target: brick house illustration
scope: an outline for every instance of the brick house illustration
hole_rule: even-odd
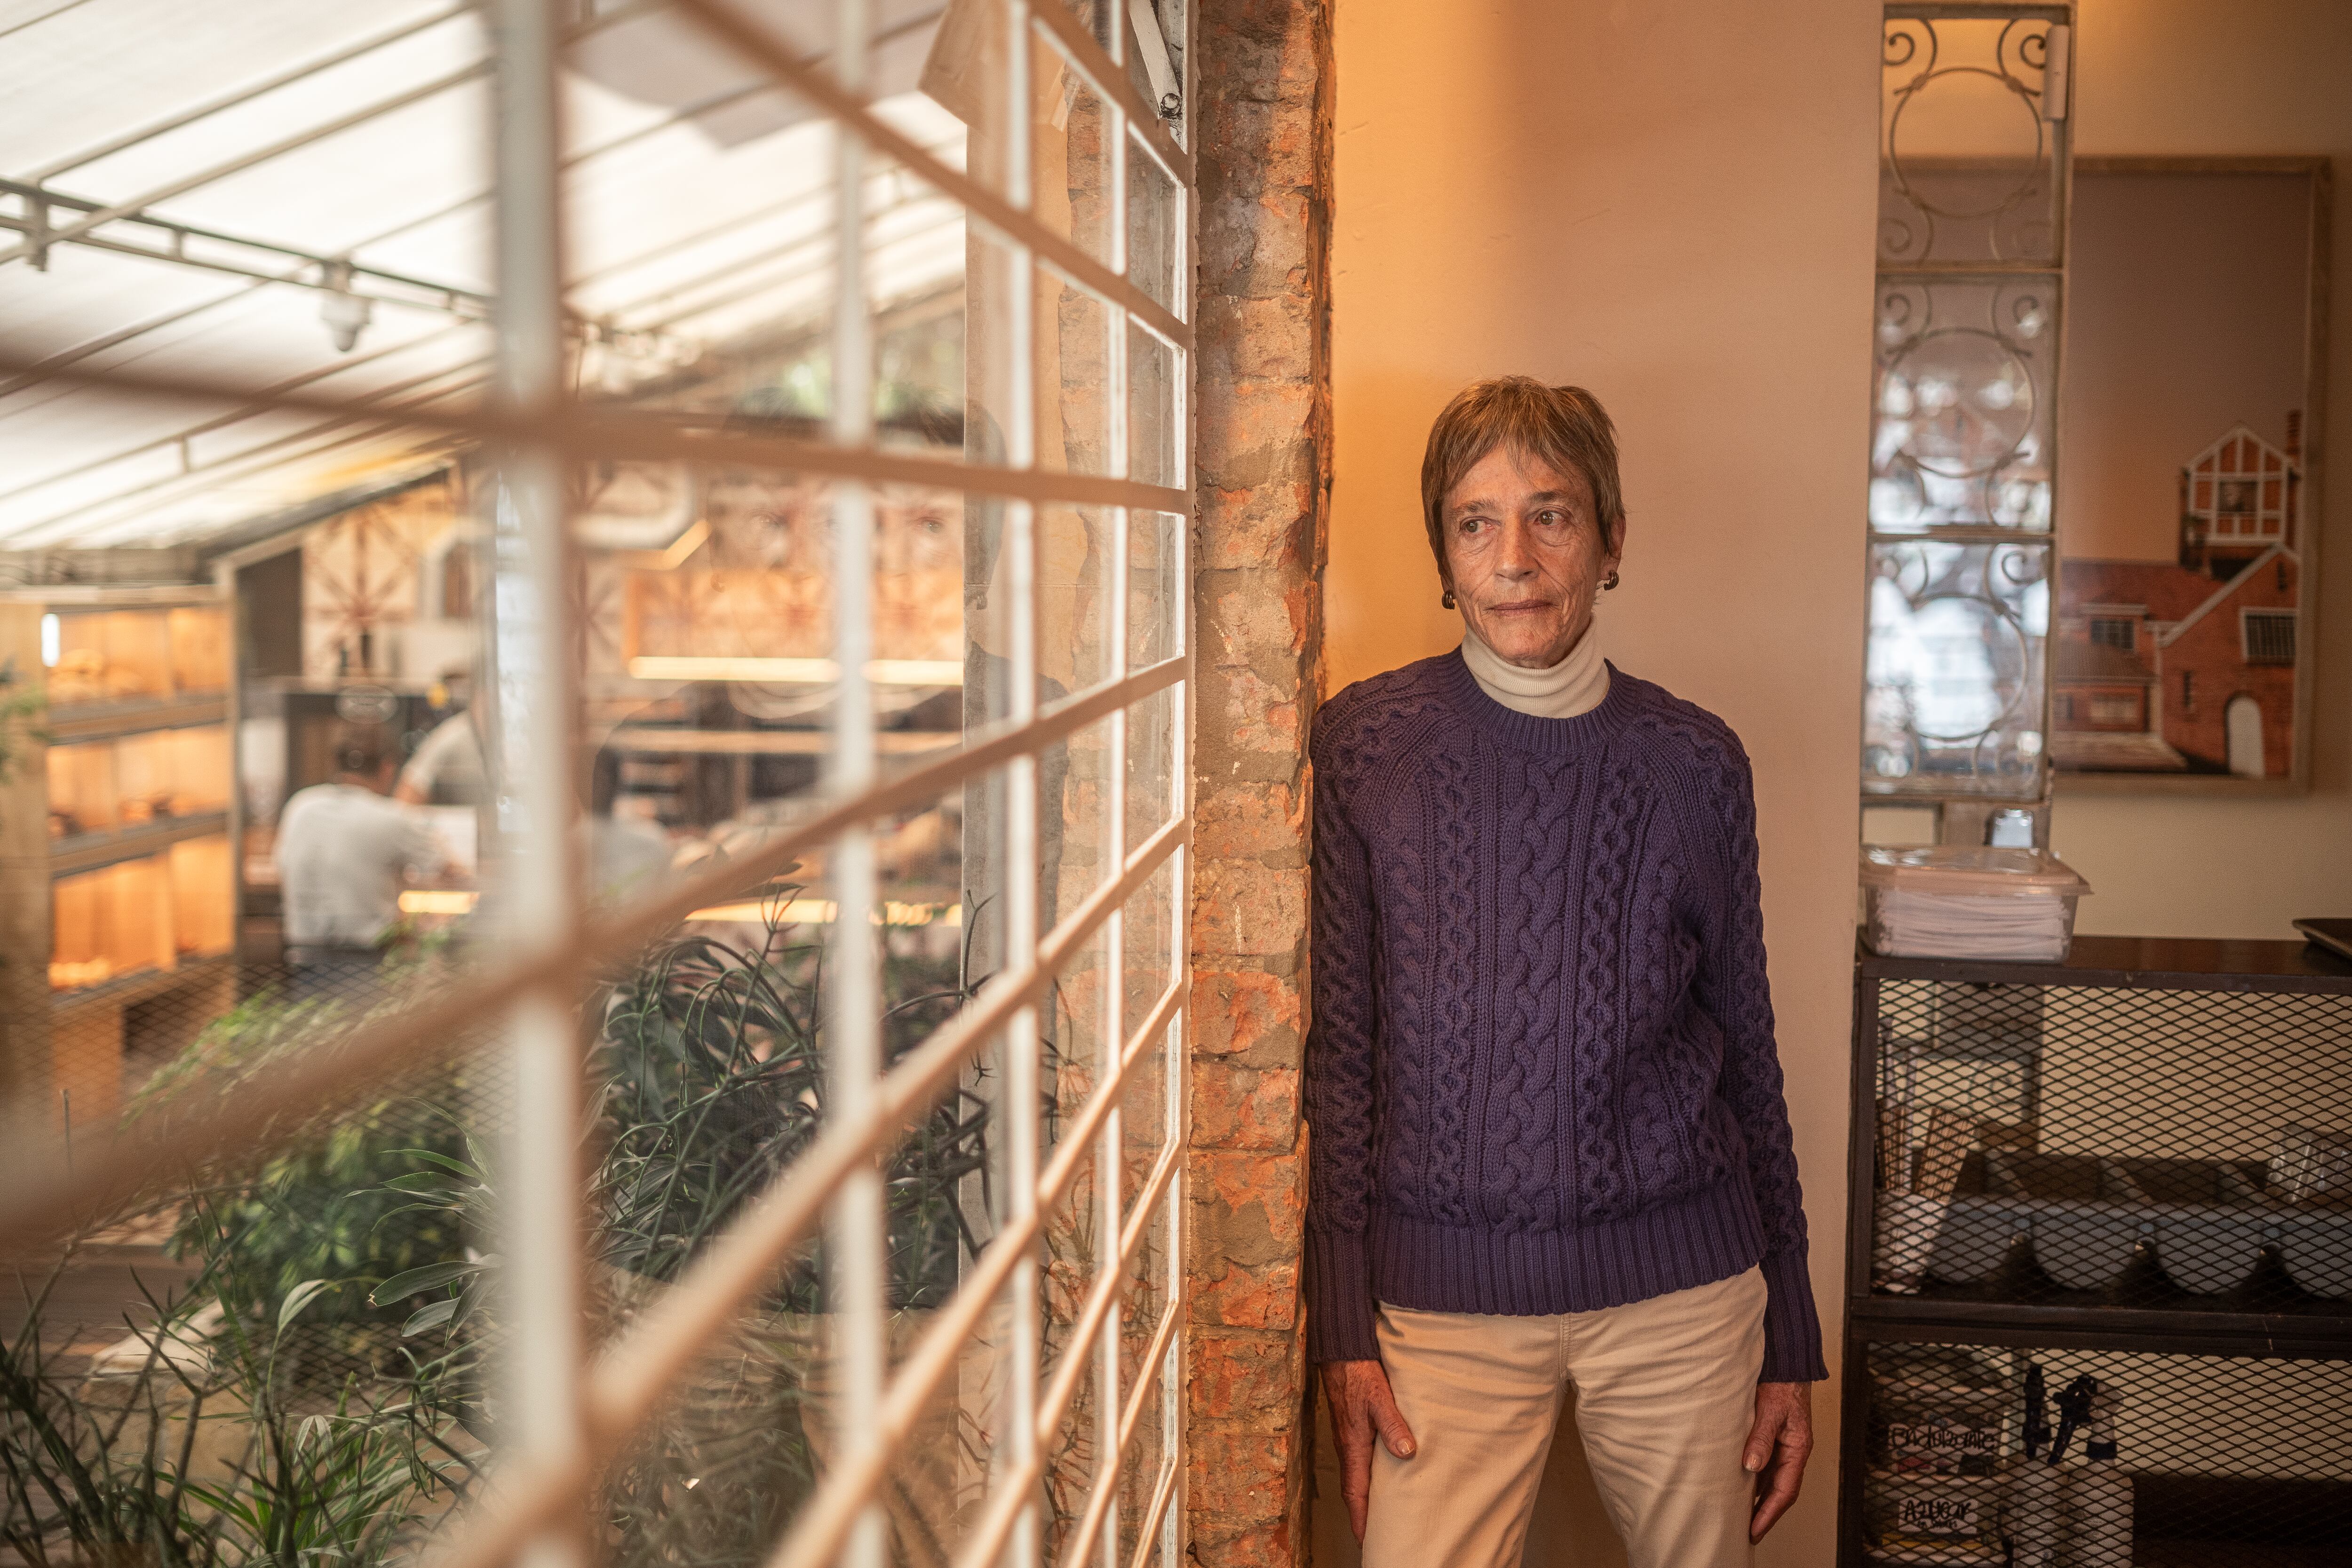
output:
[[[2053,663],[2053,761],[2074,771],[2199,773],[2277,779],[2292,773],[2301,562],[2297,548],[2299,416],[2290,416],[2286,448],[2274,447],[2240,425],[2221,437],[2181,469],[2178,560],[2172,562],[2067,560],[2063,563]]]

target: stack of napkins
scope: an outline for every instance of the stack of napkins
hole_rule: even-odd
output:
[[[2046,853],[2025,849],[1940,846],[1902,849],[1873,848],[1864,852],[1861,877],[1868,897],[1870,943],[1885,954],[1990,960],[2054,961],[2063,959],[2070,946],[2075,900],[2091,889],[2076,873]]]

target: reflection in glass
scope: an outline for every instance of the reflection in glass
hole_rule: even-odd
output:
[[[1034,216],[1048,228],[1106,265],[1111,260],[1110,135],[1113,121],[1100,95],[1064,58],[1058,49],[1039,36],[1033,39],[1031,142]]]
[[[1128,267],[1129,278],[1152,299],[1174,313],[1184,309],[1180,298],[1183,264],[1184,210],[1180,188],[1145,147],[1141,136],[1131,133],[1127,154],[1128,198]]]
[[[1127,417],[1129,422],[1129,478],[1146,483],[1179,488],[1186,482],[1180,457],[1182,385],[1176,373],[1177,355],[1173,347],[1131,322],[1128,331]]]
[[[1863,776],[1865,793],[2039,797],[2046,763],[2042,717],[2051,551],[2041,543],[1876,543],[1872,552]]]
[[[2055,277],[1985,280],[1882,279],[1878,293],[1877,376],[1874,410],[1870,523],[1876,531],[1925,532],[1949,526],[1994,525],[2042,532],[2051,527],[2053,409],[2050,384],[2056,340]]]

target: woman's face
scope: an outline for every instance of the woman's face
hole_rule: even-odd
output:
[[[1619,564],[1622,537],[1613,552],[1602,536],[1589,484],[1580,472],[1559,473],[1542,459],[1497,447],[1469,470],[1445,496],[1441,519],[1453,591],[1468,626],[1501,658],[1515,665],[1539,669],[1558,664],[1585,634],[1601,581]]]

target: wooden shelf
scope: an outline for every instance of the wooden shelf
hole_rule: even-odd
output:
[[[86,741],[109,739],[147,731],[224,723],[228,716],[228,697],[224,693],[186,695],[167,699],[143,699],[116,703],[89,703],[50,708],[43,722],[51,744],[67,744]]]
[[[80,835],[51,840],[50,872],[51,879],[92,870],[125,860],[144,857],[182,840],[226,834],[228,824],[226,812],[215,812],[162,820],[105,833]]]
[[[97,984],[52,993],[52,1016],[61,1018],[89,1008],[124,1006],[216,977],[234,968],[234,956],[222,954],[184,959],[173,968],[152,967],[113,976]]]

